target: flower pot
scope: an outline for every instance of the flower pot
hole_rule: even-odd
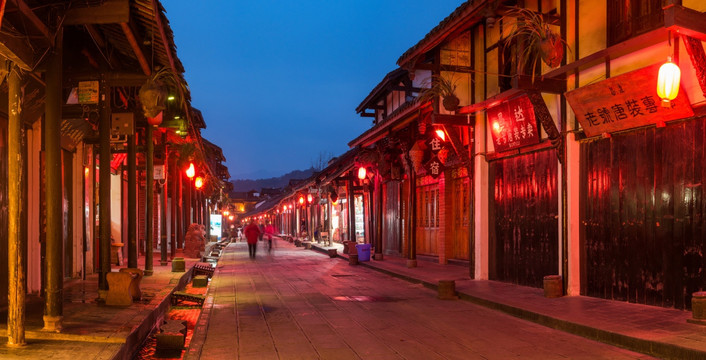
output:
[[[443,98],[442,103],[444,107],[447,111],[456,111],[460,103],[460,101],[457,96],[453,95],[448,95]]]
[[[563,45],[559,36],[553,32],[547,32],[548,36],[540,42],[540,53],[541,57],[545,64],[546,64],[552,68],[556,68],[560,65],[563,58],[564,52]]]

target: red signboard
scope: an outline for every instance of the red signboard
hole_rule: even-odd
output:
[[[433,155],[429,161],[425,164],[425,168],[427,172],[427,176],[428,175],[432,176],[435,179],[439,177],[444,170],[444,167],[442,163],[441,163],[436,155]]]
[[[487,109],[488,120],[492,130],[492,138],[496,152],[501,152],[520,147],[535,144],[539,142],[539,131],[535,117],[533,106],[527,94],[511,99],[497,106]]]
[[[690,117],[695,114],[685,93],[681,88],[676,99],[672,100],[669,107],[663,107],[656,91],[657,79],[660,63],[604,80],[566,93],[566,97],[585,133],[589,137],[661,122]]]

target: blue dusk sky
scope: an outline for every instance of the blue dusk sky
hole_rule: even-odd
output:
[[[202,133],[204,137],[222,148],[232,179],[274,177],[296,170],[309,169],[322,155],[338,156],[348,150],[347,143],[371,127],[371,118],[361,118],[354,110],[388,72],[395,69],[397,59],[463,2],[459,0],[316,0],[290,1],[262,0],[217,0],[198,2],[183,0],[163,0],[177,46],[177,53],[185,68],[185,76],[191,90],[193,106],[202,111],[207,127]]]

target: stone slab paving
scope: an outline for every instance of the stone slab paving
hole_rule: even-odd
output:
[[[50,333],[41,331],[43,324],[43,303],[39,299],[29,302],[26,309],[26,330],[27,346],[20,348],[10,348],[4,345],[7,340],[7,311],[0,311],[0,359],[102,359],[129,358],[147,336],[153,324],[160,315],[160,311],[168,309],[166,298],[179,282],[189,275],[185,272],[171,273],[171,265],[159,266],[159,253],[155,255],[154,275],[142,278],[141,285],[143,299],[126,308],[98,305],[98,286],[97,275],[90,276],[85,280],[76,280],[65,284],[64,292],[63,323],[64,328],[61,333]],[[188,269],[200,259],[186,259]],[[139,267],[144,269],[144,258],[140,258]],[[117,271],[117,267],[113,265],[113,271]]]
[[[207,305],[202,314],[209,317],[196,332],[185,359],[503,359],[512,358],[535,359],[646,359],[651,357],[562,332],[479,306],[468,301],[436,299],[437,293],[422,284],[409,282],[374,271],[366,266],[351,266],[342,258],[330,258],[325,254],[278,241],[274,254],[260,254],[256,260],[249,260],[245,243],[233,243],[226,248],[209,288]]]

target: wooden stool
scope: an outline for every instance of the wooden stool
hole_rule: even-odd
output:
[[[132,274],[127,272],[111,272],[106,274],[106,278],[108,283],[108,292],[106,296],[105,304],[111,306],[131,306],[133,298],[130,293],[130,287],[133,280]]]
[[[118,271],[131,274],[134,277],[130,285],[130,294],[134,300],[141,300],[141,294],[140,283],[144,275],[143,270],[136,268],[122,268]]]

